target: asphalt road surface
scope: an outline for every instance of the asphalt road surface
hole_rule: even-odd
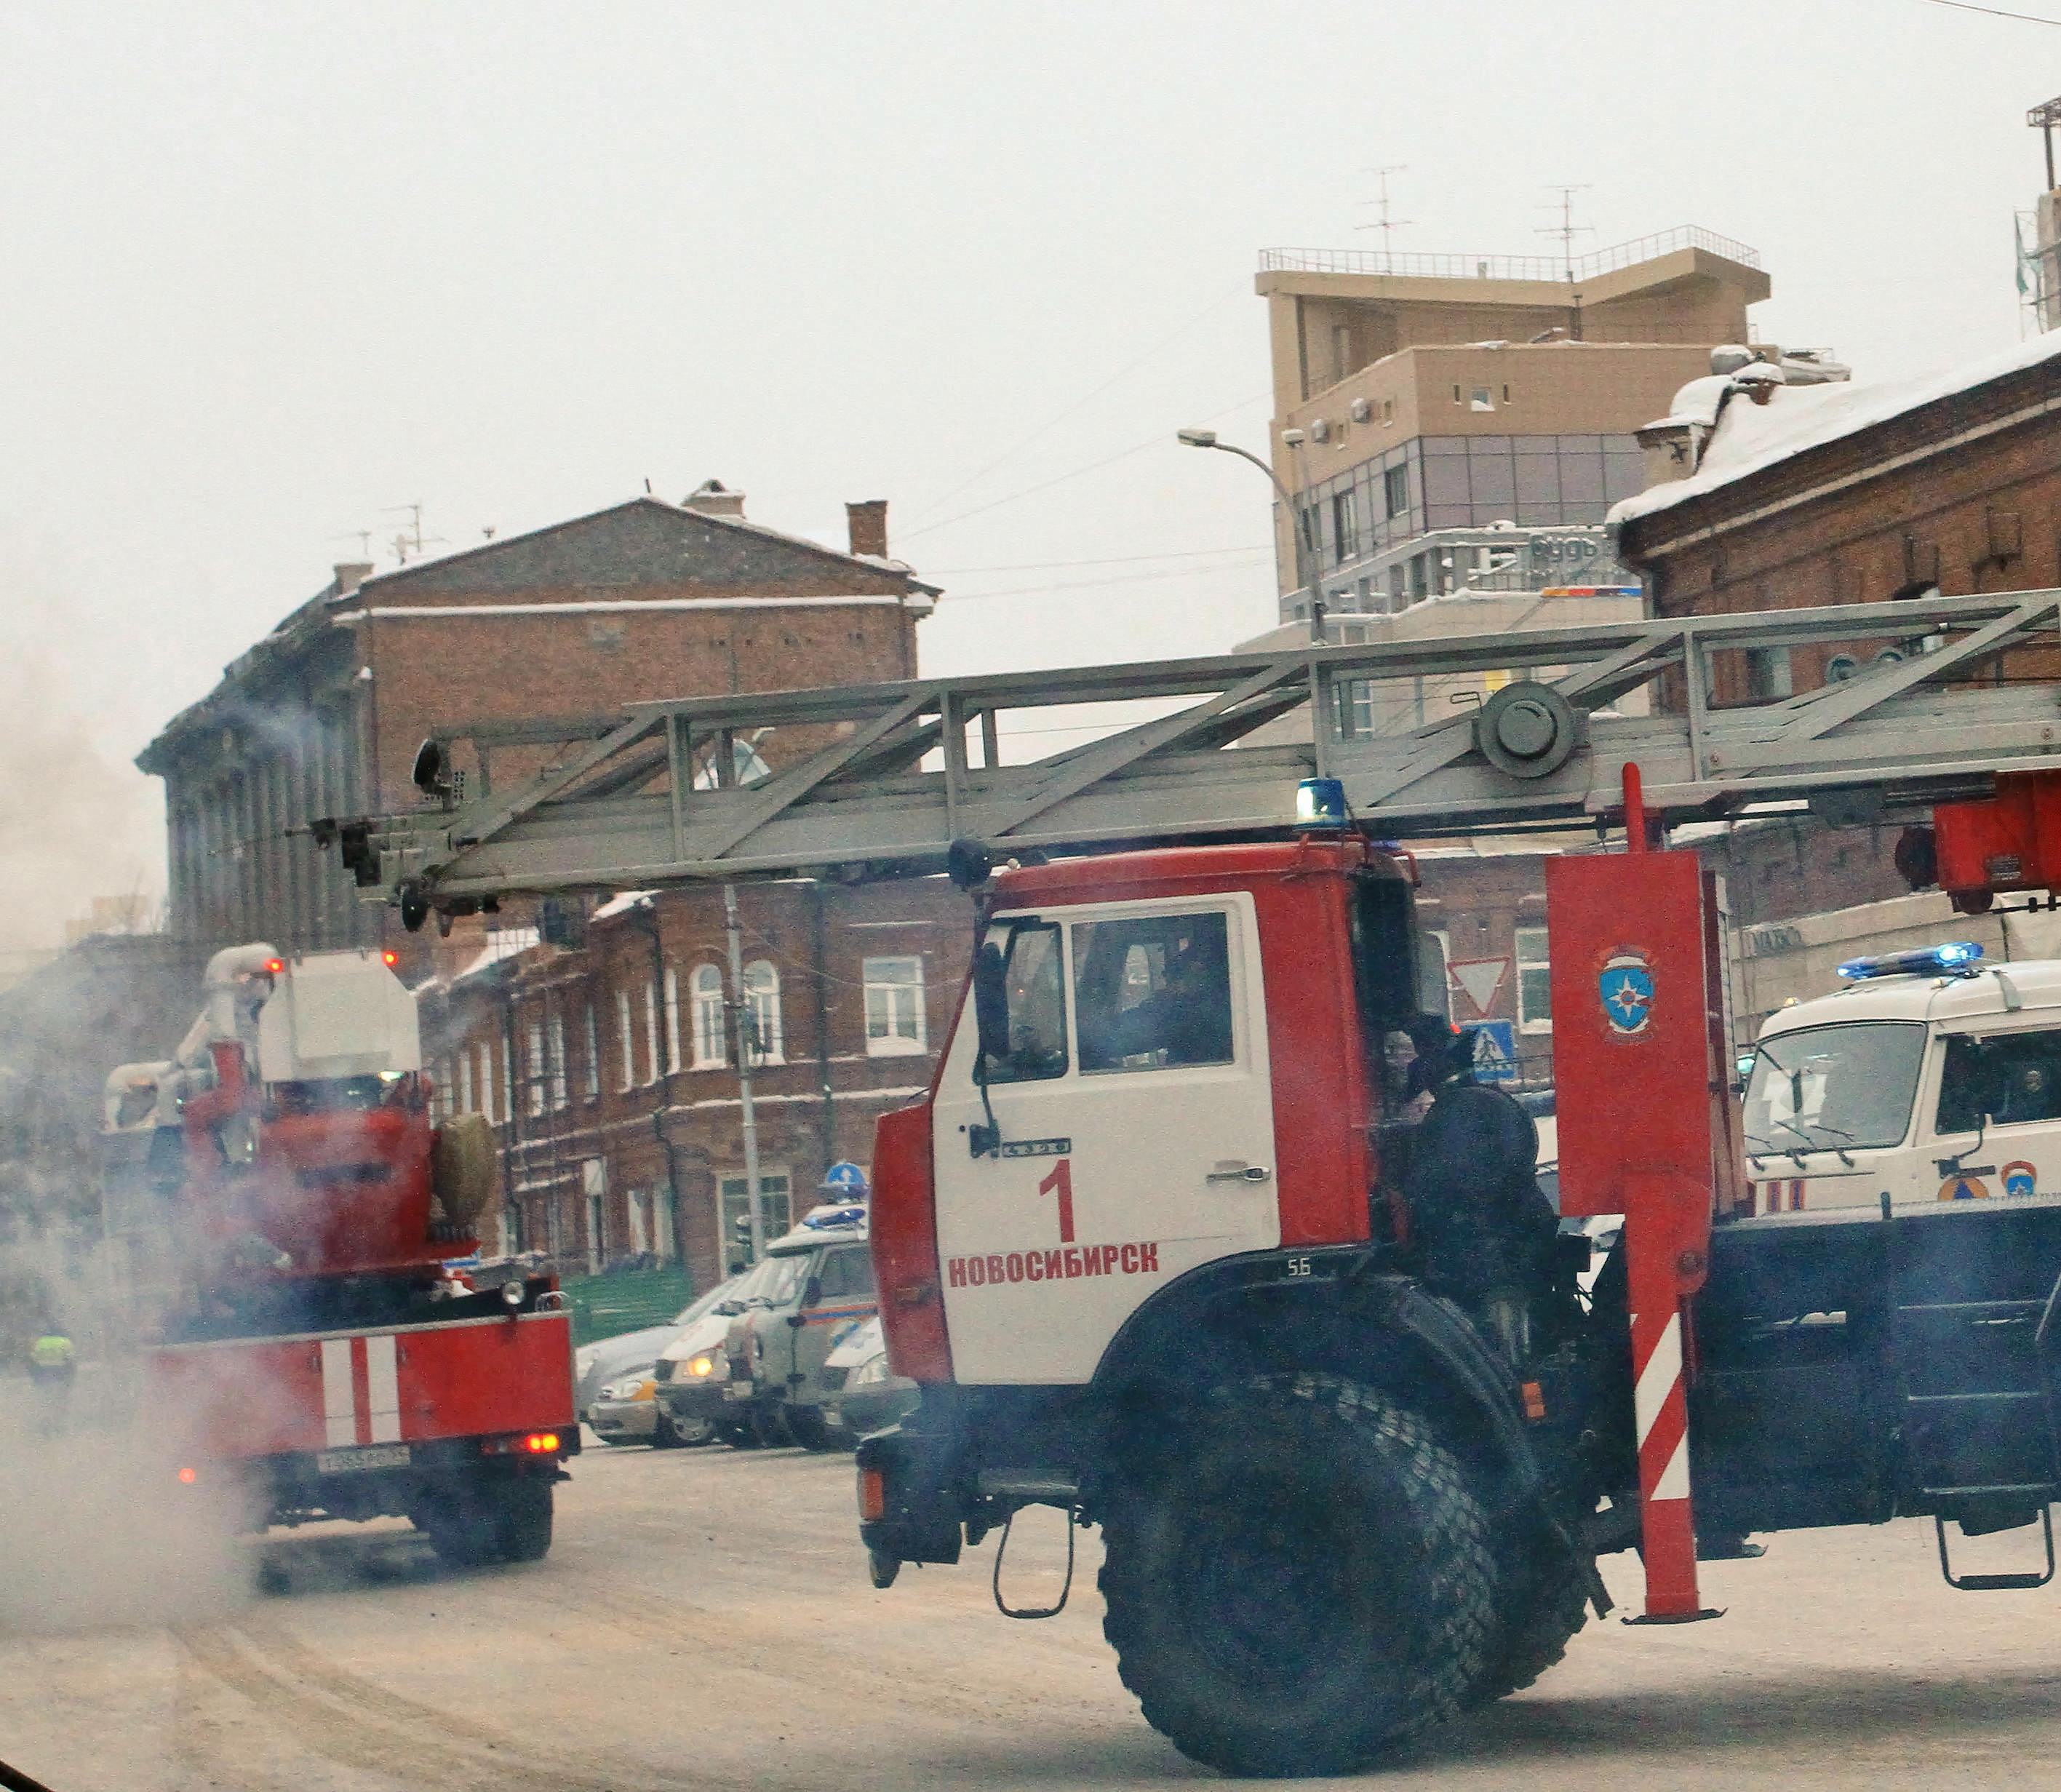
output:
[[[664,1788],[868,1792],[875,1788],[1136,1788],[1209,1780],[1141,1722],[1100,1637],[1094,1537],[1084,1533],[1073,1604],[1056,1620],[1012,1624],[990,1609],[991,1540],[956,1570],[907,1570],[890,1592],[870,1590],[854,1542],[848,1457],[634,1450],[588,1453],[560,1493],[558,1545],[543,1564],[464,1575],[443,1571],[405,1526],[317,1526],[265,1542],[288,1589],[174,1618],[73,1630],[0,1638],[0,1756],[59,1792],[448,1788],[486,1792],[646,1792]],[[1383,1786],[1559,1789],[1928,1788],[2061,1786],[2061,1585],[2036,1594],[1957,1594],[1939,1582],[1927,1527],[1907,1522],[1882,1530],[1775,1538],[1764,1560],[1706,1566],[1706,1594],[1731,1611],[1722,1621],[1661,1630],[1593,1622],[1541,1685],[1444,1734],[1379,1778]],[[1038,1603],[1064,1550],[1055,1514],[1011,1547],[1010,1593]],[[1981,1565],[2036,1549],[2036,1532],[1984,1541]],[[1636,1590],[1630,1556],[1610,1570],[1621,1595]]]

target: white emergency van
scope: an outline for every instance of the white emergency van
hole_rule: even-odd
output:
[[[1763,1025],[1752,1058],[1743,1113],[1754,1214],[1782,1215],[1841,1208],[1901,1209],[1955,1201],[2061,1202],[2061,961],[1986,962],[1979,943],[1960,942],[1841,965],[1841,990],[1779,1010]]]

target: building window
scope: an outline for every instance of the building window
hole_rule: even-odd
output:
[[[477,1049],[477,1084],[481,1114],[491,1124],[494,1122],[493,1071],[493,1049],[490,1042],[481,1044]]]
[[[1375,733],[1374,683],[1367,680],[1343,681],[1337,687],[1339,731],[1344,738],[1362,739],[1371,738]]]
[[[1407,463],[1399,463],[1385,470],[1383,475],[1385,512],[1387,518],[1392,519],[1405,514],[1408,508]]]
[[[666,1037],[666,1066],[668,1074],[678,1071],[682,1066],[680,995],[677,969],[670,964],[665,969],[663,979]]]
[[[630,1230],[629,1249],[633,1256],[642,1256],[650,1249],[649,1191],[633,1187],[626,1192],[626,1204]]]
[[[526,1065],[526,1112],[532,1117],[540,1117],[543,1114],[545,1094],[543,1032],[541,1022],[532,1021],[527,1026],[527,1057]]]
[[[784,1063],[784,1039],[778,970],[770,961],[761,959],[746,965],[743,974],[747,1020],[756,1063],[776,1065]]]
[[[621,1057],[618,1087],[619,1090],[626,1090],[633,1086],[634,1073],[634,1038],[632,1025],[630,996],[626,990],[618,990],[616,994],[618,1045]]]
[[[864,958],[862,966],[867,1053],[874,1056],[921,1054],[926,1049],[922,964],[918,957],[885,957]]]
[[[1335,494],[1331,499],[1331,515],[1335,562],[1340,563],[1353,557],[1358,551],[1353,491],[1349,488]]]
[[[502,1042],[501,1065],[502,1074],[502,1110],[504,1120],[513,1122],[516,1114],[514,1089],[515,1079],[514,1041],[511,1033]]]
[[[696,968],[690,982],[694,1069],[718,1068],[728,1062],[725,998],[721,972],[714,964],[704,964]]]
[[[1490,388],[1472,388],[1469,408],[1475,412],[1492,412],[1496,407]]]
[[[1384,398],[1381,402],[1380,414],[1383,426],[1392,425],[1395,416],[1395,400],[1391,398]]]
[[[722,1176],[718,1183],[722,1230],[722,1243],[730,1262],[743,1258],[750,1241],[750,1218],[746,1194],[750,1184],[742,1173]],[[785,1171],[762,1171],[759,1179],[763,1235],[769,1242],[791,1228],[790,1176]]]
[[[460,1113],[470,1113],[474,1110],[474,1100],[473,1083],[473,1061],[470,1051],[461,1050],[457,1059],[458,1085],[458,1107]]]
[[[1793,694],[1793,682],[1790,651],[1787,648],[1771,647],[1747,650],[1746,654],[1749,698],[1759,701],[1785,698]]]
[[[548,1032],[550,1084],[550,1104],[554,1110],[563,1110],[569,1104],[569,1070],[566,1058],[565,1034],[562,1015],[554,1012],[549,1017]]]
[[[593,1004],[590,1002],[585,1006],[583,1013],[583,1090],[585,1099],[590,1103],[598,1099],[601,1090],[600,1052],[597,1019]]]
[[[1518,1003],[1520,1028],[1525,1033],[1543,1033],[1551,1030],[1547,929],[1543,926],[1518,927],[1515,930],[1515,956],[1518,979]]]
[[[660,1075],[659,1044],[658,989],[654,979],[646,982],[643,998],[644,1028],[646,1038],[646,1083],[656,1083]]]

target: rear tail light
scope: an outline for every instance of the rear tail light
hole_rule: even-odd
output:
[[[176,1478],[182,1485],[190,1486],[196,1483],[198,1479],[198,1470],[192,1466],[182,1466],[178,1469]]]
[[[863,1522],[876,1522],[883,1518],[887,1510],[884,1473],[876,1466],[860,1469],[858,1477],[858,1502],[860,1518]]]
[[[542,1455],[558,1454],[562,1446],[562,1434],[555,1431],[541,1431],[485,1440],[480,1446],[482,1453],[488,1454],[522,1454]]]
[[[876,1124],[870,1243],[880,1293],[879,1307],[890,1364],[896,1373],[918,1382],[945,1382],[952,1380],[952,1365],[941,1287],[932,1170],[931,1109],[928,1102],[884,1114]]]

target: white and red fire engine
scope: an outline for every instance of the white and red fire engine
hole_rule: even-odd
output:
[[[550,1545],[554,1484],[577,1449],[569,1318],[554,1277],[518,1274],[482,1289],[446,1266],[477,1250],[472,1227],[492,1191],[490,1141],[477,1114],[434,1123],[413,998],[393,972],[394,955],[367,950],[287,957],[258,943],[218,952],[207,966],[205,1007],[173,1061],[118,1067],[108,1078],[107,1126],[151,1131],[148,1169],[174,1258],[170,1310],[145,1358],[142,1399],[183,1482],[226,1491],[255,1525],[405,1514],[448,1560],[467,1565],[540,1558]]]

